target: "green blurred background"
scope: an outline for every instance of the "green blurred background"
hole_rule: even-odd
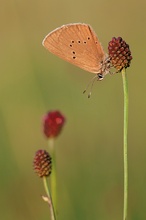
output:
[[[127,69],[129,85],[129,147],[128,151],[129,161],[129,220],[146,220],[146,139],[145,135],[146,127],[145,119],[146,105],[145,99],[146,87],[145,61],[146,53],[146,0],[137,1],[127,0],[120,1],[94,0],[79,0],[69,1],[65,0],[55,1],[27,1],[13,0],[6,1],[2,0],[0,10],[0,63],[1,73],[0,82],[0,143],[1,147],[0,160],[0,219],[7,220],[17,219],[22,220],[36,220],[41,219],[46,220],[50,218],[47,204],[42,201],[41,196],[44,192],[42,181],[33,173],[32,164],[34,153],[40,148],[47,149],[47,141],[42,132],[42,117],[48,110],[60,110],[65,116],[67,121],[61,135],[57,139],[55,143],[57,160],[58,176],[58,207],[57,220],[73,220],[77,219],[84,220],[94,219],[105,220],[122,220],[123,204],[123,95],[121,74],[109,75],[101,82],[95,83],[90,100],[82,93],[93,74],[84,71],[56,57],[43,48],[41,42],[47,33],[64,24],[76,22],[88,23],[94,28],[106,52],[108,43],[113,36],[121,36],[130,46],[133,58],[131,67]]]

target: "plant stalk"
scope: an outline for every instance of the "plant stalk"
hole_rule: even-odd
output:
[[[51,190],[52,198],[54,206],[55,212],[57,209],[57,187],[56,172],[56,160],[55,153],[54,142],[54,138],[50,138],[48,139],[49,151],[52,158],[52,169],[50,181],[51,181]]]
[[[122,72],[123,85],[124,99],[124,131],[123,136],[124,134],[123,144],[123,148],[124,164],[124,198],[123,215],[123,220],[127,220],[128,218],[128,84],[127,75],[125,69],[123,69]]]
[[[47,201],[49,205],[50,211],[51,220],[56,220],[54,207],[53,204],[51,195],[49,189],[47,182],[47,178],[45,177],[43,177],[43,181],[45,190],[48,198]]]

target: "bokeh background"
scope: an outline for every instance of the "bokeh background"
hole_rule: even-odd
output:
[[[146,220],[146,134],[146,122],[145,118],[146,108],[146,76],[145,72],[146,54],[146,0],[137,1],[93,0],[79,0],[69,1],[65,0],[55,1],[27,1],[13,0],[6,1],[2,0],[0,10],[0,114],[0,219],[7,220],[17,219],[22,220],[36,220],[41,219],[46,220],[50,218],[47,204],[42,201],[41,196],[44,192],[42,181],[33,173],[32,163],[35,152],[40,148],[47,149],[47,141],[42,132],[42,119],[44,114],[51,110],[60,110],[65,116],[67,120],[61,135],[57,138],[55,143],[57,160],[58,178],[58,205],[57,220],[64,220],[87,219],[121,220],[123,211],[123,102],[122,79],[121,74],[109,75],[101,82],[95,83],[91,98],[87,99],[87,95],[82,93],[93,74],[84,71],[56,57],[43,48],[41,42],[47,33],[64,24],[76,22],[88,23],[94,28],[106,52],[108,43],[113,36],[121,36],[130,46],[133,58],[131,67],[127,69],[129,85],[129,147],[128,151],[129,161],[129,220]]]

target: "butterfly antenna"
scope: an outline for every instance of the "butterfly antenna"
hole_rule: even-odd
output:
[[[93,85],[95,80],[97,77],[97,75],[95,76],[92,78],[91,79],[87,85],[85,91],[84,89],[83,94],[86,92],[92,82],[91,89]]]
[[[90,91],[88,95],[88,98],[92,97],[91,96],[92,91],[94,83],[97,78],[97,80],[100,79],[96,76],[97,77],[93,77]]]

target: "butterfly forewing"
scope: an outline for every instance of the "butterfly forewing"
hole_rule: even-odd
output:
[[[62,33],[62,28],[58,28],[56,29],[47,35],[44,39],[42,43],[44,47],[50,51],[52,53],[60,57],[61,57],[62,53],[62,51],[60,51],[60,49],[58,45],[58,41],[61,31]]]
[[[43,44],[49,51],[63,59],[83,69],[93,73],[97,73],[100,69],[102,64],[104,61],[106,56],[100,43],[96,35],[90,26],[86,24],[82,24],[78,23],[80,24],[71,24],[65,25],[55,30],[46,36],[43,42]]]

